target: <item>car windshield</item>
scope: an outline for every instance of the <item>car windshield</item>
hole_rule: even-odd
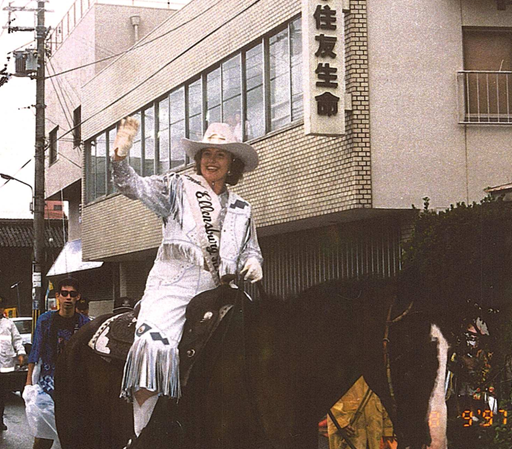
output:
[[[32,326],[31,327],[32,320],[30,319],[26,319],[28,320],[17,320],[16,319],[15,324],[20,334],[22,334],[31,333],[32,329],[31,330]]]

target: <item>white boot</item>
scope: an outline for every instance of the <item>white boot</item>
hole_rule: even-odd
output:
[[[158,400],[158,395],[156,394],[143,401],[144,402],[141,406],[135,398],[133,401],[134,423],[134,430],[137,438],[148,423],[150,419],[155,407]]]

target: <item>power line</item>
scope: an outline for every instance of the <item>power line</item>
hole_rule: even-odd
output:
[[[70,133],[76,128],[87,122],[96,116],[100,114],[132,93],[154,77],[171,64],[208,38],[241,15],[261,1],[262,0],[256,0],[240,12],[215,28],[193,44],[170,60],[146,78],[120,97],[110,103],[91,116],[83,120],[65,133],[56,140],[62,139],[65,136]],[[220,1],[216,3],[217,5]]]
[[[76,102],[74,103],[80,103],[80,95],[79,93],[73,84],[71,84],[67,77],[62,78],[64,81],[75,95]],[[59,61],[51,61],[52,64],[53,73],[57,73],[57,70],[62,70],[58,62]],[[47,51],[46,55],[49,55],[48,51]],[[56,64],[54,68],[53,64]],[[71,103],[73,103],[72,99],[71,101],[70,99]]]
[[[59,157],[62,157],[72,164],[81,169],[82,167],[81,165],[76,163],[76,162],[72,160],[64,154],[60,152],[59,153]]]
[[[61,80],[57,77],[56,81],[61,93],[64,104],[65,104],[66,110],[63,110],[64,114],[66,114],[66,111],[69,115],[70,119],[68,123],[71,128],[73,120],[72,118],[73,116],[72,110],[75,109],[71,106],[73,106],[73,99],[71,98],[69,93],[60,82]],[[53,64],[49,59],[48,61],[49,63],[53,72],[55,72],[55,70],[53,66]],[[51,81],[53,86],[53,78]]]
[[[49,80],[51,81],[54,91],[65,118],[67,123],[70,128],[73,126],[72,123],[68,117],[66,108],[64,106],[61,100],[57,87],[56,87],[53,79]]]

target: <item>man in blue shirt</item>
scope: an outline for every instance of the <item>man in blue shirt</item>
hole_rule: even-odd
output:
[[[56,298],[58,305],[58,311],[49,311],[41,315],[38,319],[28,366],[27,381],[26,385],[32,385],[33,381],[37,382],[44,392],[53,397],[54,387],[54,375],[57,358],[63,350],[66,343],[77,330],[89,321],[89,318],[75,311],[76,302],[80,299],[78,280],[71,278],[67,278],[60,281],[56,293]],[[53,440],[35,437],[33,449],[50,449],[53,444]],[[36,363],[40,369],[39,378],[33,380],[33,375]]]

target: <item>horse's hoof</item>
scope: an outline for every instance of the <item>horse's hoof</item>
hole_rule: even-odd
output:
[[[130,449],[132,447],[133,441],[132,439],[129,439],[126,446],[122,449]]]

